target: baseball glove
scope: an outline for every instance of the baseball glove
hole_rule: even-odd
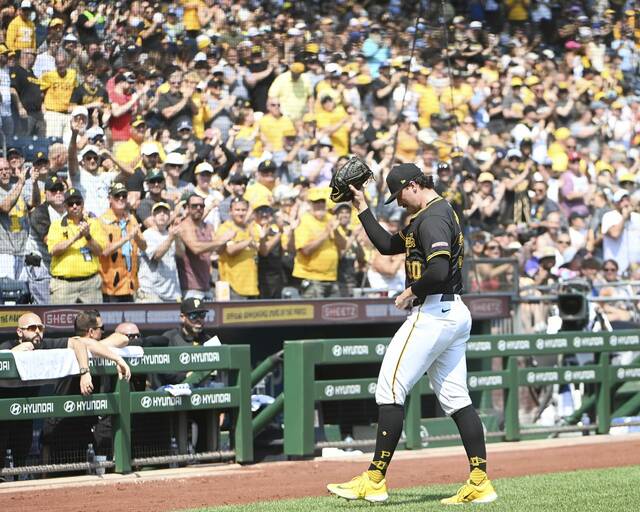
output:
[[[335,203],[349,201],[354,197],[349,187],[350,184],[357,189],[361,188],[363,184],[373,177],[373,173],[364,161],[354,156],[349,159],[347,163],[337,170],[330,182],[331,191],[330,198]]]

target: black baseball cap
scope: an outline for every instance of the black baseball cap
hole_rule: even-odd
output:
[[[65,202],[67,202],[73,198],[82,200],[83,202],[83,197],[79,190],[75,188],[71,188],[66,191],[64,198],[65,198]]]
[[[44,186],[46,191],[51,191],[55,189],[60,189],[64,190],[65,186],[64,181],[60,179],[56,176],[52,176],[48,178],[47,179]]]
[[[47,156],[44,152],[40,151],[36,153],[34,161],[34,165],[37,165],[43,163],[49,163],[49,160]]]
[[[299,176],[293,181],[293,185],[295,186],[299,185],[305,187],[310,187],[310,182],[308,178],[304,176]]]
[[[111,196],[115,196],[124,193],[126,194],[128,191],[124,183],[120,182],[113,182],[109,189],[109,195]]]
[[[7,149],[7,158],[8,158],[12,155],[17,155],[22,157],[24,156],[22,150],[19,148],[15,147],[11,147]]]
[[[274,210],[270,205],[266,204],[264,204],[257,206],[254,210],[255,212],[258,216],[270,214],[274,212]]]
[[[258,168],[258,172],[262,173],[265,172],[274,172],[277,168],[276,163],[271,160],[267,159],[259,164]]]
[[[204,304],[203,300],[196,298],[189,298],[184,300],[181,304],[180,311],[182,314],[186,314],[203,311],[204,312],[208,311]]]
[[[145,176],[144,181],[156,181],[165,180],[165,176],[163,172],[161,170],[157,169],[153,169]]]
[[[394,201],[402,190],[418,177],[423,175],[422,171],[414,164],[408,163],[410,164],[401,164],[392,168],[386,179],[387,185],[391,194],[389,198],[385,202],[385,204],[389,204]]]

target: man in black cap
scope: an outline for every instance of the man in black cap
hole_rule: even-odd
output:
[[[36,50],[29,48],[21,48],[18,62],[10,68],[11,87],[16,91],[17,95],[12,97],[17,104],[17,108],[20,119],[16,119],[16,134],[22,136],[35,135],[39,137],[44,137],[46,133],[46,126],[42,109],[42,101],[43,97],[38,80],[35,76],[32,68],[35,62],[36,54]]]
[[[23,153],[21,149],[17,147],[11,147],[7,149],[7,157],[10,167],[14,170],[21,169],[24,163],[25,163],[25,159]]]
[[[204,301],[197,298],[187,298],[181,303],[180,310],[180,327],[165,332],[163,335],[169,339],[169,346],[197,346],[202,345],[212,336],[204,331],[206,318],[208,310]]]
[[[472,404],[467,388],[465,350],[471,327],[471,314],[461,299],[464,240],[458,218],[450,204],[435,192],[434,175],[425,175],[415,164],[400,164],[391,170],[386,180],[391,195],[386,202],[396,201],[411,215],[408,226],[392,236],[378,223],[366,202],[363,191],[351,187],[353,202],[360,212],[359,217],[366,232],[376,248],[383,254],[406,254],[406,289],[394,299],[398,309],[411,311],[389,344],[382,363],[376,389],[376,401],[379,406],[378,430],[374,455],[369,469],[349,482],[328,485],[328,491],[350,500],[362,499],[372,502],[382,502],[388,498],[385,475],[402,431],[406,396],[426,371],[432,387],[444,412],[454,420],[460,433],[470,464],[470,477],[455,496],[441,500],[443,504],[486,503],[495,500],[497,496],[486,474],[486,450],[482,423]]]
[[[78,302],[91,304],[102,303],[102,295],[101,291],[102,281],[99,274],[100,264],[99,259],[107,243],[107,239],[99,220],[84,213],[84,200],[79,190],[73,187],[65,192],[64,198],[66,213],[62,218],[51,223],[47,236],[47,247],[51,256],[51,266],[50,303],[55,304],[73,304]]]
[[[233,199],[243,197],[246,191],[248,182],[248,178],[244,175],[240,173],[236,173],[229,176],[227,190],[229,194],[218,206],[220,218],[221,222],[225,222],[230,219],[230,206]]]
[[[260,240],[258,248],[258,285],[261,299],[276,299],[281,298],[282,290],[285,284],[285,274],[282,259],[283,259],[282,234],[280,227],[274,223],[274,211],[271,206],[265,204],[257,206],[254,211],[255,221],[260,228]]]
[[[267,159],[259,164],[255,178],[255,182],[246,188],[245,199],[249,202],[251,207],[254,207],[254,205],[265,201],[271,203],[273,199],[273,190],[276,184],[276,174],[277,166],[273,160]]]
[[[31,228],[27,245],[31,252],[26,261],[30,284],[30,290],[35,302],[39,304],[48,304],[50,296],[49,289],[51,276],[49,270],[51,263],[51,256],[47,248],[46,239],[51,223],[62,218],[66,212],[64,200],[64,193],[66,189],[65,181],[53,176],[46,179],[44,187],[45,191],[45,202],[32,210],[29,217]]]
[[[40,180],[45,180],[48,178],[50,171],[50,163],[49,159],[46,154],[42,151],[38,151],[35,156],[33,163],[33,168],[35,172]]]
[[[145,176],[144,180],[147,185],[148,190],[146,195],[140,202],[140,204],[136,210],[136,215],[139,221],[147,228],[155,226],[154,218],[152,214],[152,207],[159,202],[164,202],[170,207],[170,211],[173,212],[175,206],[173,201],[162,198],[166,189],[166,182],[164,172],[158,169],[153,169]]]
[[[31,196],[28,202],[28,207],[33,207],[39,205],[41,201],[41,196],[38,170],[33,168],[30,163],[25,164],[25,159],[23,151],[17,147],[12,147],[7,150],[7,158],[10,166],[16,176],[21,171],[25,172],[27,178],[30,178],[31,189],[32,191]]]
[[[213,336],[205,332],[205,322],[208,310],[205,304],[201,299],[195,298],[188,298],[181,303],[180,310],[180,326],[165,332],[161,335],[168,340],[168,347],[174,347],[201,346]],[[186,372],[178,372],[171,374],[157,374],[153,382],[153,387],[156,388],[166,385],[173,384],[177,384],[183,381],[187,376]]]

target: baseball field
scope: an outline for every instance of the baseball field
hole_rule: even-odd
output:
[[[464,449],[457,447],[397,452],[388,475],[390,498],[385,504],[377,505],[361,502],[350,502],[327,495],[326,482],[345,481],[367,468],[370,454],[347,459],[319,459],[297,462],[272,462],[242,466],[235,464],[199,465],[178,469],[159,469],[123,475],[108,474],[103,477],[85,476],[5,483],[0,484],[0,511],[5,512],[66,512],[73,511],[112,512],[116,508],[128,511],[161,512],[257,511],[264,512],[364,510],[374,506],[393,512],[443,510],[438,500],[453,493],[468,474]],[[483,506],[488,510],[516,512],[535,511],[564,512],[638,511],[640,499],[640,433],[620,436],[591,436],[488,445],[489,471],[499,495],[499,501]]]
[[[510,512],[550,511],[556,512],[599,511],[634,512],[638,510],[640,466],[554,473],[516,478],[503,479],[496,483],[496,488],[499,493],[499,500],[485,506],[488,510]],[[370,504],[366,502],[349,502],[340,498],[322,497],[229,506],[192,509],[188,512],[328,512],[340,509],[349,510],[369,510]],[[440,499],[455,493],[457,487],[450,485],[435,485],[431,486],[398,489],[383,506],[385,511],[391,512],[430,511],[442,511],[445,507],[439,504]]]

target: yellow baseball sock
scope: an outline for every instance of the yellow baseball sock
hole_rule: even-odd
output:
[[[478,468],[474,468],[470,473],[470,475],[469,479],[472,484],[476,485],[480,485],[487,477],[487,476],[486,472]]]
[[[380,483],[385,477],[384,475],[381,471],[376,469],[377,470],[369,470],[367,471],[369,479],[373,482],[376,483]]]

